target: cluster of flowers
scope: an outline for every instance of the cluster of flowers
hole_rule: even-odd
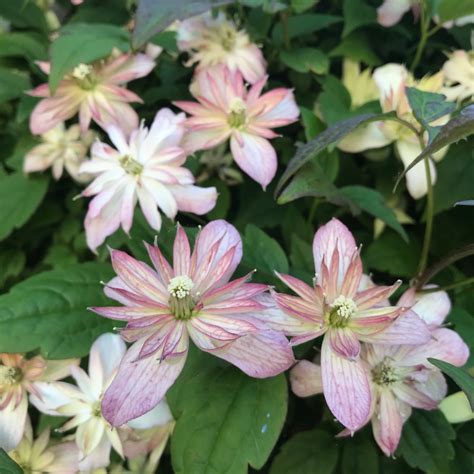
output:
[[[155,66],[154,53],[132,55],[114,52],[110,58],[90,65],[81,64],[63,79],[52,96],[48,84],[42,84],[29,93],[42,99],[31,113],[30,126],[32,133],[41,134],[44,143],[32,149],[26,157],[24,168],[26,172],[39,171],[52,166],[55,179],[60,177],[64,166],[74,178],[84,181],[93,180],[81,195],[88,197],[93,196],[85,221],[88,246],[94,250],[121,226],[127,234],[130,230],[137,200],[151,228],[159,230],[161,226],[160,211],[173,220],[178,211],[205,214],[215,206],[217,195],[216,188],[202,188],[194,185],[195,179],[191,172],[183,166],[188,155],[198,150],[207,150],[228,142],[234,159],[241,169],[265,188],[275,175],[277,168],[276,152],[268,140],[278,136],[272,129],[293,123],[300,114],[291,90],[280,88],[261,94],[266,82],[265,63],[260,49],[222,13],[214,19],[210,13],[182,22],[178,30],[178,46],[191,54],[190,64],[198,62],[191,91],[198,102],[178,101],[175,105],[192,115],[176,114],[169,109],[159,110],[150,129],[139,123],[139,119],[129,102],[142,102],[138,96],[124,87],[127,82],[148,75]],[[94,136],[88,130],[92,119],[106,131],[114,147],[98,140],[91,146],[91,160],[84,159]],[[79,125],[74,125],[66,131],[63,122],[79,113]],[[39,63],[45,73],[49,72],[49,63]]]
[[[296,364],[291,347],[323,336],[320,364],[300,360],[290,371],[292,390],[300,397],[322,392],[333,415],[345,428],[341,435],[352,434],[371,420],[375,439],[385,454],[393,454],[399,442],[403,424],[410,415],[412,408],[435,409],[447,393],[444,375],[426,359],[434,357],[458,366],[464,365],[469,355],[468,348],[456,332],[441,326],[451,307],[447,293],[440,291],[419,296],[411,288],[403,294],[395,307],[388,300],[401,283],[378,287],[364,274],[358,248],[351,233],[340,221],[334,219],[316,231],[313,243],[315,278],[311,286],[290,275],[276,274],[295,294],[279,294],[265,284],[249,283],[250,274],[229,282],[242,257],[242,243],[236,228],[224,221],[212,221],[198,232],[193,252],[183,227],[178,227],[173,249],[173,265],[169,264],[157,245],[146,245],[153,268],[121,251],[111,250],[112,265],[117,275],[105,286],[105,293],[124,306],[96,307],[90,309],[102,316],[127,323],[118,336],[106,333],[97,340],[90,353],[89,376],[70,360],[54,365],[37,357],[27,361],[20,356],[3,355],[0,384],[1,402],[0,420],[2,445],[12,449],[22,437],[27,407],[25,389],[31,392],[30,402],[44,414],[74,417],[60,429],[65,430],[76,428],[76,447],[70,443],[60,444],[70,457],[73,447],[81,467],[108,465],[111,446],[123,457],[130,445],[132,455],[155,449],[161,451],[172,428],[172,417],[163,398],[184,367],[191,339],[199,349],[230,362],[251,377],[264,378],[277,375]],[[37,452],[31,448],[31,436],[29,432],[12,456],[22,460],[22,453]],[[76,380],[78,387],[67,383],[50,381],[70,375]],[[46,450],[48,434],[44,434],[40,445]],[[127,350],[123,339],[132,344]]]
[[[426,360],[432,356],[461,367],[468,358],[468,348],[454,331],[440,327],[451,306],[446,293],[440,291],[421,296],[409,289],[394,307],[388,300],[400,285],[376,286],[363,271],[361,259],[351,232],[335,218],[316,232],[313,247],[316,275],[311,286],[289,275],[277,275],[296,295],[281,294],[263,284],[249,283],[250,275],[230,281],[242,257],[242,243],[236,228],[224,221],[212,221],[198,232],[193,252],[183,229],[178,226],[171,266],[156,245],[146,245],[153,268],[116,249],[110,252],[116,277],[105,286],[106,294],[123,305],[90,309],[105,317],[128,322],[119,335],[103,334],[91,347],[88,376],[75,361],[56,362],[16,355],[4,355],[0,367],[0,444],[22,465],[56,473],[66,462],[73,472],[109,465],[111,448],[128,458],[153,452],[152,459],[156,461],[174,424],[164,397],[184,367],[190,341],[204,351],[228,361],[252,377],[265,378],[284,372],[295,364],[292,347],[324,335],[319,364],[301,360],[289,372],[294,393],[305,396],[323,392],[330,410],[345,428],[342,434],[351,434],[371,421],[377,442],[387,455],[394,453],[411,408],[434,409],[447,392],[442,373]],[[280,88],[261,94],[267,81],[265,61],[258,46],[250,42],[248,35],[220,13],[215,19],[209,13],[183,22],[178,26],[178,47],[190,55],[189,65],[198,63],[190,90],[197,102],[179,101],[174,104],[191,116],[165,109],[160,110],[148,130],[128,103],[142,101],[138,96],[124,87],[129,81],[148,75],[155,67],[156,52],[136,55],[114,52],[109,59],[78,66],[62,80],[53,95],[45,83],[29,93],[42,98],[31,115],[30,129],[44,140],[25,157],[25,172],[38,171],[52,166],[54,178],[60,178],[64,166],[74,178],[90,182],[81,195],[92,197],[85,221],[87,243],[93,251],[121,226],[127,234],[130,230],[137,201],[152,229],[161,229],[161,212],[173,219],[179,211],[205,214],[215,206],[217,189],[196,187],[194,175],[184,166],[188,154],[230,143],[231,154],[240,168],[265,189],[277,171],[277,156],[269,140],[277,136],[272,129],[295,122],[300,115],[291,90]],[[367,101],[379,97],[384,110],[393,110],[417,127],[404,93],[404,86],[414,80],[401,65],[387,65],[372,74],[365,72],[360,76],[378,87],[377,96],[366,95]],[[341,142],[339,146],[351,152],[395,143],[406,166],[405,150],[413,159],[419,151],[405,132],[386,123],[376,123]],[[27,419],[27,390],[32,404],[47,415],[73,417],[60,430],[76,429],[74,442],[66,441],[48,448],[49,431],[45,431],[34,443]],[[443,78],[460,84],[450,89],[459,99],[471,93],[458,70],[473,71],[473,60],[464,52],[455,53],[445,65]],[[113,146],[96,139],[89,127],[92,120],[107,132]],[[78,114],[80,123],[67,129],[63,123]],[[423,88],[424,81],[442,86],[443,79],[424,79],[416,86]],[[78,386],[56,381],[71,374]],[[347,86],[353,97],[353,106],[359,105],[356,91]],[[42,71],[48,73],[49,65],[41,62]],[[132,344],[128,350],[123,340]]]

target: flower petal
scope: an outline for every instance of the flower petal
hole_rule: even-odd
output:
[[[200,215],[206,214],[214,208],[217,200],[217,191],[215,187],[210,187],[204,188],[192,185],[169,185],[168,188],[176,201],[177,202],[178,210],[184,212],[188,212]]]
[[[188,343],[187,337],[184,335],[180,344],[183,350],[182,355],[165,359],[164,361],[156,360],[153,356],[137,361],[144,340],[139,341],[130,347],[120,365],[116,376],[106,392],[102,404],[102,411],[104,418],[114,426],[119,426],[148,412],[158,404],[163,398],[180,373],[186,360]]]
[[[28,402],[27,399],[26,394],[23,394],[20,402],[16,407],[13,399],[4,409],[0,410],[0,448],[8,452],[17,447],[23,436],[27,415]]]
[[[337,419],[352,432],[357,430],[365,424],[370,416],[372,396],[369,380],[369,376],[360,359],[354,360],[350,360],[340,357],[331,350],[329,338],[324,336],[321,353],[321,362],[323,389],[328,407]]]
[[[331,349],[339,356],[350,360],[354,360],[358,358],[360,351],[360,344],[354,332],[347,328],[342,328],[338,329],[330,329],[327,333]]]
[[[293,367],[290,372],[290,380],[292,391],[299,397],[308,397],[316,394],[323,393],[322,376],[321,367],[318,365],[306,360],[302,360]]]

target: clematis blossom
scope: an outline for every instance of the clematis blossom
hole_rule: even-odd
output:
[[[79,64],[61,80],[54,94],[51,94],[48,83],[42,84],[28,93],[33,96],[42,98],[33,111],[30,117],[30,129],[33,134],[43,134],[54,128],[59,123],[69,119],[79,113],[79,121],[82,133],[87,131],[92,119],[104,129],[111,124],[115,124],[128,133],[138,127],[138,116],[129,103],[134,102],[142,102],[139,96],[123,87],[128,82],[148,75],[155,66],[155,62],[145,54],[123,54],[116,51],[107,59],[98,61],[91,64]],[[50,74],[50,63],[40,62],[39,66],[46,74]]]
[[[95,137],[95,133],[89,130],[85,134],[81,134],[79,125],[73,125],[66,130],[64,123],[61,122],[52,129],[41,135],[42,143],[36,146],[29,151],[25,157],[23,169],[25,173],[43,171],[48,168],[52,168],[53,177],[57,180],[62,176],[64,167],[73,179],[79,182],[87,182],[90,176],[79,174],[79,167],[86,157],[87,152]]]
[[[383,112],[396,111],[398,117],[408,122],[416,129],[420,130],[420,125],[416,120],[409,105],[405,90],[405,86],[412,86],[424,91],[433,92],[441,92],[443,77],[441,72],[430,77],[425,77],[420,80],[415,80],[403,65],[391,63],[378,68],[374,71],[373,78],[379,90],[380,100]],[[394,142],[396,151],[406,169],[422,151],[418,138],[412,131],[402,124],[392,121],[384,121],[382,122],[374,122],[353,132],[344,138],[337,146],[345,152],[356,153],[371,149],[384,147]],[[407,189],[413,198],[418,199],[427,194],[427,186],[425,166],[421,161],[406,174]],[[429,163],[432,182],[436,182],[436,169],[431,159]],[[444,148],[432,157],[437,160],[441,160],[448,149]],[[444,124],[448,117],[437,120],[433,125],[439,125]]]
[[[74,442],[66,441],[68,442],[50,443],[50,430],[46,429],[39,435],[37,439],[33,439],[33,432],[29,418],[26,424],[24,435],[19,445],[7,454],[26,472],[50,474],[48,473],[71,474],[76,474],[79,470],[79,451]]]
[[[462,101],[466,99],[472,99],[474,96],[474,51],[469,51],[457,50],[450,54],[448,60],[444,64],[442,70],[444,74],[445,84],[441,92],[450,100]]]
[[[392,344],[396,341],[416,344],[427,341],[430,337],[427,325],[415,315],[396,321],[407,309],[403,307],[386,305],[386,300],[399,286],[400,282],[387,286],[367,286],[367,279],[363,277],[362,262],[352,234],[339,220],[333,219],[316,232],[313,243],[313,251],[316,273],[313,287],[289,275],[277,275],[297,296],[273,292],[276,303],[284,314],[276,323],[288,335],[292,336],[291,345],[297,345],[324,335],[321,352],[321,369],[322,385],[327,404],[336,418],[352,432],[361,427],[366,421],[370,411],[372,400],[369,377],[360,358],[361,342],[376,342]],[[301,387],[303,393],[307,388]]]
[[[284,335],[267,327],[257,316],[266,308],[257,298],[268,289],[265,285],[248,283],[248,276],[229,282],[242,257],[242,242],[236,229],[225,221],[217,220],[208,224],[198,233],[193,253],[183,228],[178,226],[173,248],[173,267],[168,263],[157,246],[146,245],[154,269],[118,250],[111,250],[112,265],[118,276],[109,282],[105,290],[108,296],[126,305],[90,308],[101,316],[127,322],[127,326],[121,330],[122,337],[133,344],[121,362],[117,375],[106,392],[102,404],[102,414],[114,426],[118,426],[149,411],[161,401],[184,367],[191,339],[198,348],[225,360],[236,366],[248,375],[257,378],[271,377],[289,368],[294,361],[290,344]]]
[[[37,394],[31,397],[31,403],[42,412],[52,416],[65,416],[72,417],[59,430],[63,432],[76,428],[75,441],[80,453],[79,470],[86,471],[108,466],[110,462],[110,452],[112,447],[120,456],[124,458],[124,450],[119,429],[109,426],[101,411],[101,399],[116,372],[120,362],[126,351],[126,346],[120,336],[106,333],[100,336],[91,347],[88,374],[79,367],[71,367],[71,373],[78,386],[63,382],[41,383],[37,385],[38,390]],[[170,411],[165,401],[154,410],[146,414],[142,418],[134,421],[140,426],[148,428],[169,423],[172,419]],[[130,426],[119,428],[124,431],[131,430]]]
[[[177,28],[177,44],[180,51],[187,51],[191,56],[186,65],[190,66],[197,63],[196,72],[209,69],[219,65],[225,65],[233,72],[239,71],[248,83],[253,84],[265,77],[266,64],[261,51],[257,45],[251,42],[247,33],[243,30],[238,30],[234,22],[228,20],[222,11],[214,18],[211,11],[180,22]]]
[[[46,360],[39,356],[28,359],[23,354],[15,354],[1,353],[0,358],[0,448],[9,451],[15,448],[20,442],[23,436],[27,419],[28,398],[27,394],[38,394],[37,384],[41,381],[53,381],[67,377],[70,373],[70,369],[74,364],[78,364],[78,359],[72,359],[53,361]]]
[[[240,72],[233,72],[225,67],[219,67],[213,74],[204,71],[196,76],[196,86],[191,91],[199,102],[178,101],[174,104],[192,116],[185,122],[189,131],[183,144],[192,151],[213,148],[230,139],[230,146],[233,157],[241,169],[265,189],[275,175],[277,168],[277,154],[268,140],[279,136],[271,129],[287,125],[297,120],[299,113],[292,91],[285,88],[278,88],[261,95],[262,90],[267,81],[267,77],[262,78],[247,90]]]
[[[191,172],[183,166],[187,155],[181,144],[184,133],[184,114],[175,115],[170,109],[163,109],[158,112],[150,129],[141,125],[139,129],[134,130],[128,141],[121,129],[114,126],[108,127],[109,136],[115,148],[101,142],[94,143],[91,150],[92,159],[83,163],[79,171],[95,176],[94,181],[81,193],[84,197],[95,196],[91,202],[85,220],[86,237],[88,245],[93,251],[104,242],[105,238],[113,233],[121,226],[126,233],[131,230],[135,205],[138,202],[146,219],[152,228],[158,231],[161,227],[161,218],[158,208],[168,217],[173,219],[179,210],[199,214],[205,214],[215,206],[217,195],[215,187],[205,188],[194,186],[194,178]]]

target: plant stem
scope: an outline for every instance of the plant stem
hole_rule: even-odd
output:
[[[469,285],[474,284],[474,277],[473,277],[448,285],[442,287],[430,288],[425,289],[417,290],[417,293],[432,293],[442,291],[446,291],[458,288]]]
[[[319,198],[314,198],[314,199],[311,206],[309,211],[308,216],[307,222],[311,225],[314,219],[317,207],[321,201],[321,199]]]
[[[282,11],[280,14],[280,18],[282,26],[283,37],[285,48],[285,49],[290,50],[291,46],[291,44],[288,27],[288,15],[286,11]]]
[[[418,65],[420,61],[428,39],[430,35],[428,29],[430,21],[430,17],[426,14],[426,10],[425,1],[421,2],[420,25],[420,33],[421,35],[413,61],[409,70],[413,73]]]
[[[422,250],[417,273],[417,276],[421,275],[426,268],[431,241],[433,225],[434,209],[434,198],[432,180],[430,168],[430,157],[426,156],[424,159],[425,170],[427,185],[426,223],[425,232]],[[418,135],[421,150],[424,150],[423,130]]]

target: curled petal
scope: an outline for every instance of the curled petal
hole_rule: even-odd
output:
[[[357,359],[359,355],[360,351],[360,344],[354,332],[347,328],[342,329],[330,329],[327,334],[330,343],[331,349],[339,356],[351,360]]]
[[[290,372],[290,381],[292,390],[298,397],[306,397],[321,393],[323,392],[322,378],[321,371],[321,367],[318,365],[306,360],[302,360],[293,367]]]

